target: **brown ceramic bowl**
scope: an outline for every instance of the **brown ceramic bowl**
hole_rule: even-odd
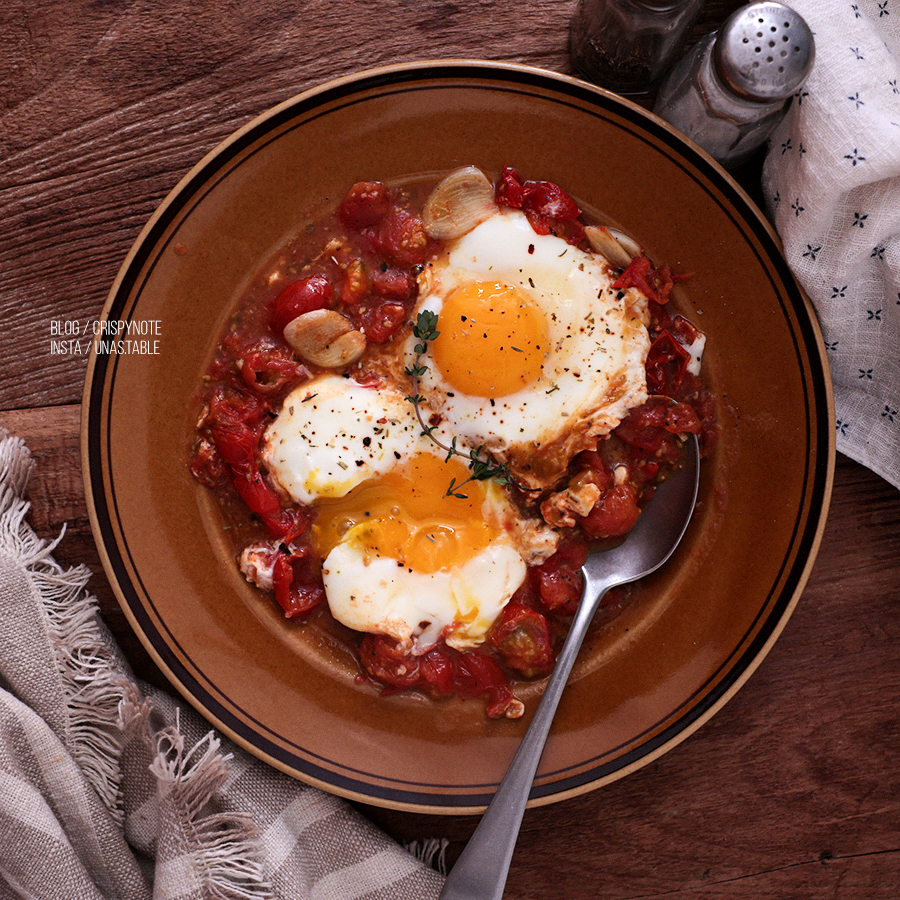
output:
[[[741,686],[776,640],[806,584],[824,525],[833,476],[833,409],[826,361],[814,314],[782,258],[777,239],[759,211],[724,172],[660,121],[633,104],[573,79],[519,66],[460,61],[395,66],[335,81],[285,102],[241,129],[202,160],[176,187],[147,224],[116,278],[102,316],[112,327],[155,331],[142,351],[120,355],[94,349],[86,381],[83,450],[91,519],[108,576],[138,636],[178,690],[219,729],[272,765],[337,794],[387,806],[447,813],[473,812],[488,803],[525,729],[538,690],[528,696],[523,720],[488,721],[480,702],[437,702],[403,694],[380,699],[372,687],[356,685],[354,661],[260,603],[237,571],[212,499],[188,474],[189,408],[227,311],[251,276],[299,225],[336,202],[354,181],[393,178],[475,164],[493,173],[510,164],[528,177],[552,180],[638,238],[653,258],[693,274],[683,291],[696,322],[708,335],[705,372],[720,397],[721,445],[703,466],[700,505],[684,541],[668,565],[641,585],[626,612],[589,638],[557,716],[530,802],[549,803],[619,778],[663,754],[709,719]]]

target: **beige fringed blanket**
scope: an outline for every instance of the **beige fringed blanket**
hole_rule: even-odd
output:
[[[0,899],[11,897],[45,900],[176,900],[281,898],[335,900],[427,900],[438,896],[443,878],[383,834],[341,800],[289,778],[230,745],[189,709],[180,709],[173,698],[136,683],[85,589],[90,573],[84,566],[64,571],[53,559],[54,544],[39,540],[25,520],[28,507],[24,492],[34,464],[23,442],[0,431],[0,810]]]

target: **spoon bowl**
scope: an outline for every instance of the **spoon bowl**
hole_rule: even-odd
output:
[[[696,437],[691,435],[685,443],[680,464],[660,486],[624,542],[613,549],[592,554],[583,567],[584,584],[581,601],[533,719],[508,770],[481,821],[448,877],[440,896],[441,900],[501,900],[520,826],[534,778],[556,710],[589,625],[603,597],[611,588],[638,580],[658,569],[669,559],[685,533],[695,505],[699,480],[699,450]]]

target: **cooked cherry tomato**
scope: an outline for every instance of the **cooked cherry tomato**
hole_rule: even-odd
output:
[[[688,275],[674,275],[670,265],[664,265],[656,269],[648,257],[642,255],[634,258],[614,283],[613,288],[623,290],[634,287],[641,291],[649,299],[661,305],[668,302],[670,292],[675,283],[691,276]]]
[[[272,302],[270,309],[270,328],[278,337],[282,336],[286,325],[295,318],[313,310],[330,307],[333,295],[333,287],[328,278],[320,274],[313,274],[288,284],[279,293]]]
[[[556,614],[573,615],[580,601],[583,588],[583,576],[581,570],[588,556],[588,548],[586,542],[574,538],[560,542],[557,552],[536,569],[541,604],[548,611]]]
[[[411,272],[386,265],[367,270],[361,260],[356,260],[348,269],[341,292],[341,299],[348,307],[349,315],[355,326],[364,333],[369,341],[376,344],[385,343],[397,333],[405,321],[412,301],[416,296],[418,285]]]
[[[498,203],[514,209],[521,209],[524,203],[525,193],[524,183],[517,170],[511,167],[504,167],[496,188],[495,196]]]
[[[529,678],[546,675],[552,668],[554,659],[550,631],[546,617],[537,610],[513,599],[506,606],[489,632],[489,640],[498,652],[503,664]]]
[[[581,526],[589,537],[597,539],[624,536],[634,527],[640,514],[640,509],[637,503],[635,486],[627,482],[613,486],[603,497],[601,497],[587,516],[579,520]]]
[[[698,435],[701,455],[705,456],[712,452],[718,442],[719,428],[715,399],[710,391],[703,385],[698,377],[691,372],[687,372],[678,390],[673,392],[674,399],[689,404],[699,418],[700,428]]]
[[[199,440],[191,457],[190,468],[193,476],[200,483],[209,488],[216,488],[228,483],[228,472],[227,467],[219,454],[215,444],[209,440],[204,438]]]
[[[666,417],[664,426],[666,430],[674,434],[682,435],[689,434],[699,434],[701,430],[701,422],[693,407],[686,403],[675,403],[669,410]]]
[[[662,396],[654,396],[642,405],[631,410],[614,431],[617,438],[642,452],[631,455],[630,462],[637,462],[643,459],[651,459],[657,462],[674,462],[679,458],[681,443],[674,433],[666,427],[673,405],[670,400]]]
[[[282,608],[287,618],[304,618],[322,604],[325,599],[325,593],[318,566],[311,556],[311,549],[307,547],[279,554],[275,562],[273,573],[273,581],[276,600]]]
[[[363,302],[369,293],[369,280],[366,266],[362,258],[354,258],[347,265],[344,272],[344,279],[341,285],[340,294],[340,301],[347,306],[352,307]]]
[[[456,693],[465,698],[473,698],[486,693],[488,697],[486,712],[490,718],[502,717],[513,707],[518,704],[510,691],[505,674],[500,666],[493,658],[479,651],[460,652],[444,644],[437,644],[421,658],[420,671],[424,683],[436,688],[441,693]]]
[[[348,193],[342,201],[339,208],[339,219],[347,227],[357,230],[377,224],[389,211],[392,206],[392,199],[389,189],[382,182],[358,182],[352,186]]]
[[[240,373],[243,380],[251,389],[265,395],[279,393],[289,386],[310,377],[310,371],[301,363],[296,360],[290,350],[284,347],[262,343],[245,352],[240,361]]]
[[[283,510],[279,496],[261,474],[258,461],[258,447],[260,438],[270,407],[263,397],[235,388],[218,387],[212,394],[207,422],[209,433],[219,455],[229,469],[233,486],[250,510],[257,515],[272,535],[282,539],[305,529],[304,515],[298,510]]]
[[[195,479],[218,490],[230,484],[268,532],[274,594],[286,617],[304,619],[324,601],[320,562],[307,539],[311,511],[287,501],[268,474],[260,452],[262,435],[287,390],[310,374],[283,342],[283,329],[293,319],[315,309],[334,308],[353,321],[372,345],[392,340],[407,325],[418,289],[417,274],[435,247],[404,193],[379,182],[358,182],[349,189],[334,217],[309,233],[326,234],[329,244],[297,241],[286,258],[316,260],[264,306],[252,297],[235,318],[209,370],[204,399],[208,406],[190,463]],[[566,517],[558,551],[542,565],[529,567],[525,579],[492,628],[486,643],[463,653],[442,642],[418,656],[387,636],[368,634],[361,637],[360,656],[363,672],[387,692],[412,688],[464,697],[486,696],[489,716],[521,715],[523,705],[511,695],[511,677],[538,678],[550,671],[564,618],[573,615],[580,600],[588,541],[625,535],[654,491],[657,477],[666,474],[686,433],[698,433],[703,454],[714,446],[718,432],[712,395],[689,370],[689,348],[701,336],[694,326],[667,306],[672,287],[679,279],[668,266],[655,267],[647,257],[638,257],[618,276],[616,289],[636,288],[649,299],[651,345],[646,366],[650,401],[631,411],[615,430],[571,462],[566,496],[554,486],[553,500]],[[575,245],[585,239],[581,212],[573,198],[552,181],[524,181],[515,169],[505,168],[496,189],[497,202],[522,211],[536,234],[555,234]],[[363,384],[384,384],[384,372],[367,354],[351,376]],[[599,494],[588,515],[578,516],[574,509],[585,511]]]
[[[437,644],[420,657],[402,649],[394,639],[383,635],[365,634],[360,645],[360,659],[363,669],[370,678],[386,686],[386,693],[416,687],[430,688],[440,694],[457,694],[464,698],[471,698],[484,694],[488,695],[487,714],[491,717],[499,717],[518,704],[508,686],[505,674],[499,664],[486,654],[476,651],[461,652],[444,644]]]
[[[395,302],[378,302],[373,298],[373,304],[351,312],[351,318],[355,326],[363,331],[368,340],[377,344],[386,343],[400,328],[406,319],[407,309],[405,305]]]
[[[233,469],[248,466],[253,459],[261,430],[260,426],[269,405],[261,398],[246,391],[218,387],[211,397],[207,419],[210,435],[222,460]]]
[[[581,211],[571,196],[556,184],[548,181],[523,181],[517,170],[506,166],[502,172],[496,191],[496,202],[509,207],[523,210],[534,231],[539,234],[555,233],[572,244],[578,244],[584,237],[584,229],[579,220]]]
[[[670,394],[678,389],[687,372],[690,361],[690,354],[673,336],[669,331],[665,330],[652,342],[645,365],[647,376],[647,391],[652,394]]]
[[[416,295],[418,286],[415,278],[406,270],[394,267],[378,268],[371,274],[371,284],[375,294],[381,297],[405,303],[414,299]]]
[[[418,217],[403,209],[394,207],[379,222],[373,236],[375,248],[395,265],[409,266],[421,263],[425,258],[430,246],[430,242],[422,222]]]
[[[688,346],[692,344],[700,337],[701,333],[688,319],[679,314],[673,314],[670,306],[660,304],[651,299],[648,304],[650,313],[650,332],[657,335],[667,330],[682,346]]]
[[[401,649],[397,641],[392,638],[379,634],[367,633],[362,639],[359,650],[361,664],[365,672],[374,680],[393,689],[400,690],[413,687],[421,683],[419,668],[419,658]]]
[[[602,494],[612,485],[613,473],[600,453],[596,450],[586,450],[579,453],[573,462],[573,469],[575,473],[571,483],[576,487],[581,484],[588,483],[594,483],[600,490]]]

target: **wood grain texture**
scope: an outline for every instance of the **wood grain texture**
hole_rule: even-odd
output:
[[[5,352],[0,384],[0,425],[26,440],[37,463],[30,485],[31,521],[40,535],[51,540],[67,527],[55,554],[63,565],[87,564],[102,612],[139,676],[165,683],[130,630],[105,578],[87,519],[79,451],[80,404],[86,357],[51,352],[53,322],[89,323],[98,316],[124,256],[153,210],[190,167],[232,131],[281,100],[336,76],[402,60],[465,57],[521,62],[569,73],[566,29],[575,1],[373,0],[353,8],[314,0],[212,0],[191,4],[144,0],[8,0],[0,9],[0,317]],[[744,688],[703,728],[661,759],[622,781],[575,799],[527,812],[506,895],[512,900],[609,898],[831,898],[895,900],[900,889],[900,492],[846,458],[839,458],[832,507],[819,556],[798,608],[777,644]],[[399,841],[447,838],[451,863],[476,824],[476,818],[417,815],[358,806]],[[694,35],[714,28],[739,3],[709,0]],[[751,167],[738,176],[755,197],[758,173]]]
[[[190,5],[164,2],[19,2],[0,12],[0,114],[0,216],[5,234],[0,251],[0,311],[7,341],[22,349],[21,364],[8,365],[0,392],[0,409],[78,402],[85,358],[50,354],[48,315],[85,322],[99,314],[119,266],[140,229],[171,188],[204,154],[256,115],[309,87],[367,68],[424,58],[476,57],[528,63],[558,70],[566,68],[567,3],[422,2],[402,4],[380,0],[366,3],[365,28],[348,27],[346,6],[316,0],[235,2],[223,0]],[[530,37],[511,45],[509,24]],[[38,378],[29,362],[37,357],[45,364]]]
[[[579,798],[527,813],[511,874],[508,897],[680,897],[889,898],[900,892],[900,726],[896,708],[900,690],[900,578],[900,494],[879,478],[841,456],[837,469],[835,499],[819,556],[801,602],[774,649],[738,695],[694,736],[637,774]],[[430,816],[416,819],[369,809],[370,816],[405,839],[427,830]],[[450,856],[457,854],[475,822],[432,822],[433,831],[452,841]],[[589,888],[584,881],[586,869],[593,880]]]

